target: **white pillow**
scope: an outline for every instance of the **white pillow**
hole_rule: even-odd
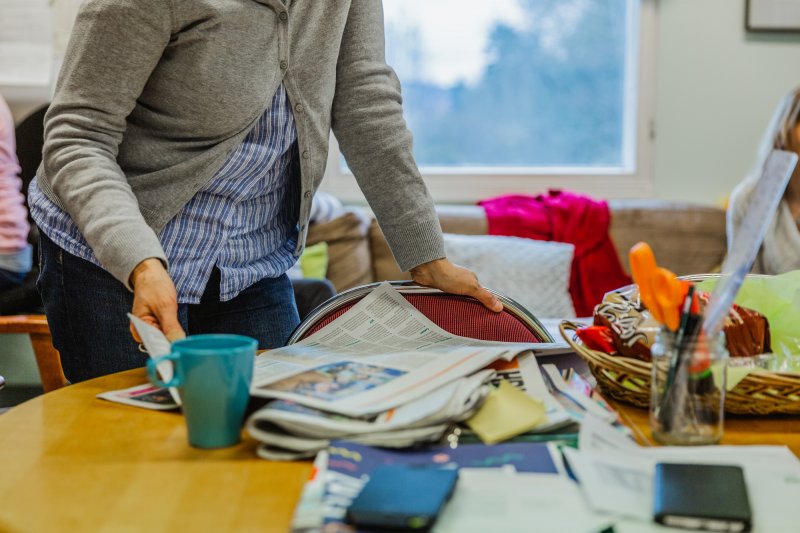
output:
[[[476,273],[482,285],[495,290],[519,303],[539,318],[548,317],[571,318],[576,317],[569,291],[570,268],[574,254],[574,245],[564,243],[540,241],[524,238],[501,236],[445,234],[444,239],[447,256],[454,263],[468,268]]]

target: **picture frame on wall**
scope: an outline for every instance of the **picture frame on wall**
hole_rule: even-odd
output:
[[[800,32],[800,0],[746,0],[745,15],[745,27],[747,31],[758,32]]]

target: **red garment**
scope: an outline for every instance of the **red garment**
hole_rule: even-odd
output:
[[[569,243],[575,245],[575,253],[572,264],[570,280],[570,293],[577,316],[591,316],[595,305],[601,302],[606,292],[631,283],[621,264],[609,235],[610,213],[606,202],[564,191],[550,190],[547,195],[532,196],[516,195],[504,196],[478,202],[486,211],[490,235],[499,235],[523,237],[539,240]]]

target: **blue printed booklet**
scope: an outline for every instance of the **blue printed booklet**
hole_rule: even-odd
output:
[[[353,531],[352,526],[345,523],[346,510],[368,480],[370,473],[380,466],[394,464],[448,468],[512,468],[518,472],[550,474],[564,474],[564,468],[560,453],[553,443],[507,443],[488,446],[480,444],[463,444],[453,448],[445,446],[397,450],[371,447],[346,441],[333,441],[326,451],[320,453],[315,461],[314,473],[304,489],[293,518],[292,532],[318,531],[324,524],[325,531]]]

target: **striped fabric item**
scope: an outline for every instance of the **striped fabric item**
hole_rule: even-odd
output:
[[[299,212],[299,165],[295,125],[289,100],[284,88],[280,86],[269,107],[243,141],[207,185],[164,227],[159,237],[169,262],[169,270],[177,290],[179,303],[198,304],[215,265],[221,272],[220,296],[222,301],[230,300],[260,279],[280,276],[297,261],[293,253],[298,238],[297,223]],[[42,194],[35,179],[30,187],[29,200],[32,216],[42,232],[67,252],[102,267],[71,218]]]

